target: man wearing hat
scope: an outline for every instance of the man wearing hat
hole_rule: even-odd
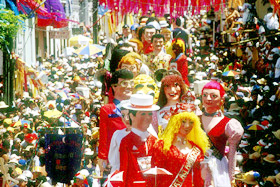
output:
[[[123,43],[124,41],[125,43],[129,41],[132,37],[132,34],[131,36],[129,25],[125,24],[122,28],[123,39]]]
[[[131,120],[132,124],[132,128],[130,133],[121,140],[119,151],[120,155],[120,171],[124,171],[123,176],[124,186],[133,186],[134,183],[140,181],[145,184],[145,179],[140,171],[146,169],[150,168],[151,153],[151,149],[156,139],[156,134],[154,130],[150,130],[151,126],[150,125],[152,121],[152,111],[155,111],[159,109],[159,106],[153,104],[153,97],[149,95],[137,94],[133,94],[128,102],[123,105],[123,107],[129,110],[129,116]]]
[[[99,124],[100,130],[98,157],[99,157],[99,166],[102,173],[104,170],[104,166],[107,165],[108,155],[111,139],[113,134],[116,130],[120,130],[126,128],[126,127],[122,120],[120,110],[120,103],[122,100],[126,100],[130,98],[134,84],[133,79],[133,74],[130,70],[122,69],[113,73],[111,84],[113,92],[114,98],[113,103],[109,103],[101,107],[100,112],[100,120]]]

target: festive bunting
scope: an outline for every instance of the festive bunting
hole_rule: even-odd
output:
[[[109,0],[107,1],[103,0],[98,2],[100,2],[100,4],[105,4],[105,7],[113,11],[121,12],[122,16],[127,14],[130,13],[135,13],[141,11],[143,15],[148,14],[149,11],[151,11],[151,7],[156,16],[162,16],[166,13],[168,6],[169,8],[170,16],[172,17],[176,17],[184,14],[184,11],[189,10],[194,14],[199,14],[201,10],[205,10],[204,9],[208,10],[212,7],[213,7],[215,11],[219,11],[221,7],[221,6],[225,6],[226,4],[225,0],[192,0],[188,1],[184,0],[161,0],[157,1],[153,0],[143,0],[139,1],[135,0]],[[272,0],[275,1],[277,0]]]

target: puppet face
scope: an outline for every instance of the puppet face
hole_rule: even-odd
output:
[[[132,89],[134,84],[133,80],[119,78],[118,80],[118,84],[116,84],[116,85],[112,87],[114,91],[114,95],[115,97],[121,99],[119,100],[124,100],[129,99],[132,93]]]
[[[154,103],[156,103],[158,99],[159,95],[159,90],[155,82],[150,76],[143,74],[139,75],[134,79],[134,85],[133,94],[143,94],[152,95],[154,98]]]
[[[192,120],[188,119],[183,119],[181,125],[178,135],[182,137],[184,137],[189,134],[189,133],[192,129],[194,125],[194,122]]]
[[[138,74],[137,64],[122,64],[121,69],[126,69],[132,72],[135,78]]]
[[[145,132],[148,128],[152,121],[152,112],[150,111],[137,111],[136,116],[133,116],[130,112],[130,117],[132,120],[132,125],[138,124],[136,125],[138,126],[133,126],[136,128],[141,131]],[[134,123],[135,122],[137,123]]]
[[[154,38],[152,44],[155,51],[161,51],[164,44],[164,39],[162,38]]]
[[[207,113],[213,113],[220,109],[223,103],[223,99],[220,95],[220,91],[215,89],[204,89],[202,95],[202,102],[205,109]]]
[[[152,36],[156,33],[156,29],[152,28],[147,28],[146,30],[145,28],[144,35],[144,40],[149,43],[151,43]]]
[[[179,102],[180,100],[181,92],[182,92],[181,88],[179,84],[175,82],[174,84],[166,85],[164,87],[164,92],[166,96],[168,102],[169,101],[171,100]]]

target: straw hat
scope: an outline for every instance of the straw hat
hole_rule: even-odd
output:
[[[130,102],[124,103],[123,107],[129,110],[142,111],[156,111],[160,109],[161,108],[157,105],[154,105],[153,102],[153,96],[144,94],[133,94],[130,99],[129,101]]]
[[[276,176],[268,176],[266,179],[266,181],[269,181],[273,183],[275,187],[276,185]]]
[[[276,130],[278,131],[274,131],[272,132],[276,138],[280,140],[280,129]]]
[[[280,172],[275,176],[276,178],[276,183],[280,185]]]
[[[251,159],[255,160],[259,158],[261,157],[259,156],[261,156],[259,152],[255,152],[249,155],[249,159]]]
[[[276,157],[272,154],[268,154],[267,156],[262,159],[265,160],[267,162],[271,163],[275,163],[278,161],[274,158]]]
[[[267,81],[266,79],[262,78],[260,79],[258,79],[257,82],[258,83],[262,85],[266,85]]]
[[[256,177],[257,178],[261,175],[257,172],[253,171],[250,171],[244,174],[242,179],[238,179],[236,180],[240,180],[244,182],[245,183],[255,185],[259,183],[256,181]]]

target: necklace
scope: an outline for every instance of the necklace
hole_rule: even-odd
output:
[[[211,113],[207,113],[205,110],[203,113],[205,116],[214,117],[221,117],[222,116],[220,111],[215,112],[210,114]]]
[[[183,144],[184,145],[186,145],[188,141],[179,137],[177,137],[177,142],[179,142]]]

